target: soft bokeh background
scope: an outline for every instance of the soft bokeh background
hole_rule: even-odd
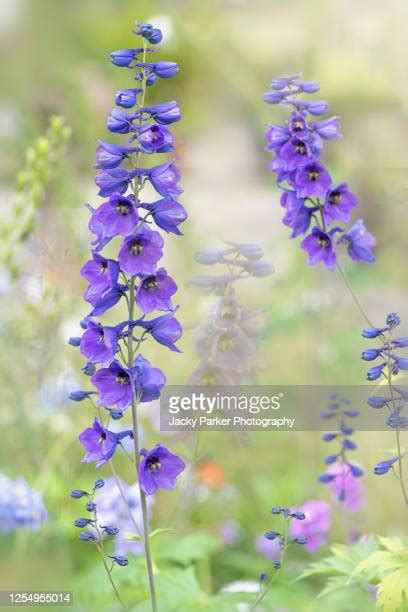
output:
[[[50,518],[39,534],[17,532],[0,536],[2,588],[73,588],[97,560],[77,539],[71,521],[79,512],[69,495],[71,487],[87,486],[95,477],[94,467],[82,464],[77,435],[89,422],[92,411],[84,404],[69,403],[66,393],[87,383],[79,354],[65,342],[78,332],[78,321],[88,312],[80,297],[84,287],[78,271],[88,255],[87,213],[83,202],[98,203],[92,169],[96,138],[108,138],[105,124],[116,88],[131,86],[128,71],[114,68],[107,60],[109,51],[134,44],[130,30],[135,19],[152,21],[166,32],[160,58],[179,61],[181,74],[155,88],[151,101],[178,99],[184,119],[175,129],[185,192],[181,201],[190,213],[181,239],[168,238],[166,260],[179,284],[180,319],[186,328],[180,357],[152,347],[148,356],[165,370],[171,384],[184,384],[197,363],[192,332],[208,309],[212,298],[191,294],[184,285],[191,275],[203,273],[193,259],[196,249],[219,245],[223,239],[259,243],[277,270],[272,277],[248,281],[240,295],[244,304],[264,310],[265,326],[258,338],[265,362],[257,381],[272,384],[358,384],[364,381],[364,365],[358,358],[364,344],[359,336],[363,321],[338,275],[306,267],[304,254],[282,225],[278,197],[263,149],[265,124],[284,120],[284,112],[261,102],[272,76],[303,70],[306,79],[321,81],[322,97],[328,100],[332,114],[341,115],[343,139],[326,147],[326,158],[336,179],[348,182],[359,196],[359,212],[378,239],[378,263],[371,267],[344,262],[348,276],[372,320],[381,325],[386,312],[398,310],[407,325],[406,229],[408,220],[407,75],[406,71],[408,6],[405,0],[341,0],[305,2],[301,0],[148,1],[110,0],[2,0],[0,4],[1,89],[0,98],[0,202],[2,218],[12,214],[14,179],[23,162],[25,149],[45,130],[50,114],[64,115],[74,134],[41,206],[37,227],[18,255],[22,271],[19,281],[10,283],[3,270],[0,307],[1,471],[13,478],[20,475],[43,494]],[[159,494],[153,519],[156,526],[166,526],[176,510],[175,528],[178,534],[200,530],[216,534],[225,520],[234,519],[241,535],[235,547],[220,546],[209,567],[199,567],[200,580],[215,589],[234,579],[254,579],[268,562],[254,552],[254,538],[272,525],[268,509],[274,504],[296,505],[309,498],[330,499],[316,479],[325,454],[317,432],[281,434],[259,433],[240,438],[220,433],[200,437],[202,460],[215,462],[222,475],[201,483],[195,499],[177,506],[177,494]],[[367,505],[358,515],[344,518],[335,506],[331,542],[342,540],[350,527],[360,532],[403,533],[407,523],[397,484],[391,476],[377,479],[370,469],[394,443],[386,434],[358,433],[358,461],[367,467]],[[371,609],[371,600],[323,599],[320,608],[313,600],[320,584],[309,582],[285,588],[285,580],[276,593],[289,610],[319,610],[331,605],[337,610]],[[310,560],[302,551],[287,572],[290,579]],[[181,453],[190,457],[195,443],[193,438],[175,441]],[[145,425],[147,442],[157,439],[150,420]],[[118,469],[131,481],[128,465],[119,458]]]

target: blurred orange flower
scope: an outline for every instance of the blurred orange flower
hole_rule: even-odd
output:
[[[207,462],[200,463],[197,468],[197,476],[199,481],[203,484],[209,487],[214,488],[218,488],[224,485],[226,481],[226,477],[225,473],[223,469],[220,465],[213,461],[205,461]]]

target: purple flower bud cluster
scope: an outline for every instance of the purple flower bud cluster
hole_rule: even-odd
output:
[[[313,94],[321,89],[317,82],[301,80],[302,74],[274,79],[271,84],[271,90],[263,96],[266,103],[288,105],[291,110],[290,119],[283,125],[270,125],[266,134],[267,144],[266,151],[275,155],[268,168],[277,175],[277,185],[282,191],[280,202],[285,211],[283,223],[292,230],[291,238],[306,235],[300,246],[307,253],[309,265],[314,265],[322,261],[330,271],[335,269],[337,260],[337,250],[340,245],[345,245],[348,254],[353,260],[372,264],[375,260],[372,250],[376,243],[375,239],[366,229],[362,220],[357,220],[349,229],[343,226],[350,223],[352,210],[357,206],[357,198],[345,182],[334,184],[331,175],[321,160],[325,140],[332,141],[340,137],[339,117],[335,116],[328,118],[310,121],[309,115],[313,117],[324,115],[328,110],[328,103],[322,100],[305,100],[301,98],[302,94]]]
[[[97,468],[110,459],[125,438],[134,439],[141,490],[147,495],[159,488],[174,488],[178,474],[184,469],[184,462],[159,444],[150,451],[143,451],[140,459],[136,437],[135,408],[139,402],[149,402],[158,398],[166,381],[165,375],[137,351],[149,337],[172,351],[180,351],[175,345],[182,333],[181,325],[175,317],[176,308],[172,302],[178,286],[160,262],[163,255],[164,240],[161,231],[180,235],[179,225],[187,218],[186,210],[175,199],[183,192],[179,186],[180,172],[173,160],[151,166],[148,162],[153,155],[174,152],[174,137],[167,126],[182,117],[175,101],[146,105],[146,91],[160,79],[166,79],[179,72],[178,64],[166,61],[147,61],[147,57],[157,51],[147,45],[155,45],[162,40],[162,32],[149,24],[139,24],[135,34],[141,37],[143,42],[140,48],[119,50],[111,54],[112,64],[131,70],[137,87],[118,91],[115,99],[117,106],[110,114],[107,125],[109,132],[128,135],[123,146],[99,140],[96,155],[96,183],[104,200],[96,209],[88,205],[91,215],[88,227],[95,237],[92,246],[92,256],[81,269],[81,275],[89,283],[83,298],[91,305],[91,311],[81,323],[84,332],[81,338],[72,338],[70,344],[77,346],[88,361],[84,369],[97,391],[77,391],[70,395],[74,401],[97,398],[97,419],[78,436],[86,451],[83,461],[96,463]],[[127,306],[127,318],[116,325],[109,325],[98,319],[120,302]],[[120,420],[130,405],[132,409],[132,428],[117,432],[109,429],[109,419]],[[146,201],[144,187],[149,183],[160,199]],[[101,252],[114,239],[116,258]],[[107,412],[108,422],[104,425],[101,408]]]
[[[257,550],[266,556],[273,558],[272,565],[276,572],[281,569],[286,552],[290,545],[297,544],[304,546],[308,545],[308,538],[302,533],[294,528],[294,524],[305,521],[306,517],[305,513],[300,509],[292,510],[286,507],[281,507],[275,506],[270,510],[273,515],[280,515],[282,519],[282,527],[281,531],[272,530],[266,531],[263,535],[264,541],[265,539],[268,545],[263,545],[257,539]],[[264,588],[265,593],[272,581],[273,575],[267,583],[268,574],[262,574],[263,578],[259,578],[261,583],[266,583]]]
[[[43,523],[48,520],[48,515],[40,492],[32,490],[24,479],[20,477],[15,480],[11,479],[4,474],[0,474],[0,531],[7,533],[16,530],[25,530],[38,531]]]
[[[86,529],[86,531],[80,531],[79,535],[79,539],[85,542],[90,542],[96,545],[99,552],[105,559],[109,558],[112,559],[112,567],[114,563],[120,566],[124,566],[128,564],[128,559],[120,555],[116,556],[106,555],[103,546],[103,540],[108,537],[117,537],[121,530],[112,522],[107,523],[100,515],[98,505],[95,501],[95,493],[106,485],[104,479],[97,479],[94,484],[91,492],[80,490],[75,490],[71,491],[71,497],[75,499],[80,499],[84,497],[87,499],[85,511],[92,516],[80,517],[74,520],[74,526],[81,530]],[[115,522],[116,524],[116,517],[112,517]]]
[[[190,377],[189,384],[205,385],[240,384],[246,376],[251,373],[258,351],[255,337],[259,329],[260,312],[244,309],[238,301],[235,285],[240,280],[265,277],[273,273],[273,266],[262,260],[263,252],[261,247],[255,244],[227,242],[224,248],[202,250],[197,253],[195,259],[200,265],[211,266],[220,265],[224,268],[222,274],[197,276],[188,281],[189,286],[207,293],[214,293],[218,299],[213,306],[210,315],[199,328],[196,339],[196,349],[201,361]]]
[[[351,438],[354,433],[354,428],[349,424],[348,419],[356,419],[360,413],[356,410],[351,408],[349,400],[333,394],[327,410],[320,417],[325,420],[336,420],[336,431],[325,433],[322,438],[324,442],[335,442],[338,446],[336,452],[329,454],[325,460],[328,470],[318,478],[320,482],[328,485],[335,499],[343,504],[346,510],[355,511],[361,507],[363,496],[363,488],[359,480],[363,474],[363,470],[359,465],[348,460],[348,453],[356,450],[357,445]]]
[[[114,537],[114,541],[115,554],[121,556],[131,553],[138,555],[143,553],[143,545],[140,539],[130,539],[130,536],[143,534],[143,523],[141,505],[140,492],[137,483],[129,485],[121,479],[108,478],[105,482],[105,486],[99,490],[95,496],[94,501],[97,506],[98,517],[100,522],[104,525],[116,525],[119,531]],[[154,497],[150,495],[147,499],[147,505],[148,517],[151,518],[154,501]]]
[[[386,381],[387,395],[372,395],[367,402],[371,408],[378,409],[386,408],[388,412],[386,420],[386,424],[392,429],[396,431],[398,448],[398,454],[390,459],[382,461],[375,466],[374,473],[378,475],[383,475],[394,469],[394,464],[398,463],[400,472],[397,476],[403,486],[402,471],[402,460],[406,453],[401,451],[399,441],[399,430],[408,428],[407,408],[408,404],[408,392],[396,385],[393,378],[403,371],[408,370],[408,358],[399,355],[399,349],[408,348],[408,337],[395,337],[395,331],[402,321],[397,313],[391,313],[386,316],[385,326],[376,328],[372,327],[367,328],[362,331],[362,336],[367,339],[377,340],[382,345],[362,351],[361,357],[364,361],[373,362],[380,359],[380,363],[373,366],[368,370],[366,377],[368,381],[375,381],[381,379]]]
[[[383,377],[387,380],[391,377],[396,375],[401,371],[408,370],[408,358],[399,356],[396,351],[400,349],[408,347],[408,337],[402,337],[394,338],[394,329],[399,326],[401,321],[398,313],[390,313],[386,319],[386,326],[379,328],[367,328],[362,331],[362,337],[369,339],[379,339],[381,346],[364,350],[361,355],[362,360],[371,362],[380,359],[381,363],[374,366],[369,369],[366,376],[368,381],[374,381]],[[369,400],[369,406],[376,408],[381,408],[391,402],[391,399],[374,397]]]

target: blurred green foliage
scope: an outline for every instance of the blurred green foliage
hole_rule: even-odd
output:
[[[0,265],[5,273],[10,274],[14,280],[20,272],[16,258],[19,252],[35,229],[37,219],[36,214],[43,201],[47,185],[52,178],[54,167],[62,156],[71,135],[71,129],[61,117],[53,116],[50,120],[49,127],[45,135],[38,138],[34,144],[27,149],[25,156],[25,167],[18,172],[16,182],[16,194],[11,207],[11,217],[5,220],[0,226]]]

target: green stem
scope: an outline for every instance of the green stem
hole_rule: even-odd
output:
[[[131,403],[132,427],[134,446],[135,464],[139,487],[142,514],[143,530],[143,540],[149,584],[152,612],[157,612],[158,608],[157,605],[151,549],[150,547],[148,517],[147,508],[146,497],[140,485],[139,472],[140,459],[139,436],[137,414],[137,405],[140,398],[133,398]],[[135,320],[134,316],[135,300],[135,277],[132,276],[129,283],[129,297],[127,298],[128,312],[128,319],[131,323]],[[130,333],[127,340],[127,368],[133,368],[134,360],[133,329],[130,325]],[[141,89],[142,89],[139,108],[144,107],[146,90],[146,73],[143,69]],[[139,201],[139,193],[143,185],[138,178],[132,184],[135,197],[135,206]],[[143,63],[146,63],[147,47],[147,42],[144,40],[143,53]],[[140,158],[140,152],[137,152],[135,162],[135,167],[139,168]],[[137,225],[136,232],[145,221],[146,217]],[[142,116],[140,119],[140,125],[142,125]],[[135,350],[139,347],[139,341]]]
[[[94,525],[97,532],[98,537],[98,541],[96,543],[96,547],[100,555],[105,569],[114,592],[119,602],[124,610],[128,610],[127,609],[120,596],[112,577],[111,572],[106,562],[103,543],[103,536],[99,527],[97,519],[97,513],[95,509],[94,513]]]
[[[375,327],[369,318],[349,282],[345,273],[339,263],[337,263],[337,268],[342,278],[344,283],[357,307],[364,319],[370,327]],[[400,483],[401,488],[405,505],[408,507],[408,495],[404,481],[401,456],[398,460],[398,475],[397,477]],[[392,384],[392,366],[390,357],[387,357],[387,364],[388,374],[386,377],[388,384],[394,409],[396,408],[394,394]],[[397,428],[396,435],[397,452],[399,456],[401,455],[400,432]],[[381,335],[382,344],[386,344],[386,339]]]
[[[250,610],[250,612],[254,611],[262,601],[273,585],[276,581],[281,571],[279,567],[264,588],[258,595],[253,605]],[[289,545],[288,543],[289,529],[289,521],[290,520],[286,519],[285,542],[285,544],[282,550],[280,558],[281,566],[283,563],[284,557],[287,549]]]
[[[337,264],[337,268],[343,281],[351,296],[362,316],[367,323],[370,327],[374,327],[374,326],[367,315],[364,309],[356,295],[347,278],[342,268],[338,262]]]
[[[397,479],[399,480],[404,500],[406,506],[408,506],[408,496],[405,485],[402,467],[401,449],[400,438],[400,432],[398,428],[395,433],[396,435],[397,453],[399,457],[398,462],[398,474]],[[390,356],[387,356],[387,368],[388,372],[386,377],[387,379],[387,383],[389,388],[393,406],[395,411],[397,408],[395,402],[394,390],[392,384],[392,365]],[[391,338],[391,333],[390,335],[389,341]]]
[[[137,403],[134,397],[131,404],[132,414],[132,425],[136,470],[138,478],[143,524],[143,539],[151,599],[152,611],[158,612],[155,589],[153,566],[150,546],[148,518],[147,511],[146,497],[140,485],[139,471],[140,459],[139,437],[137,415]],[[134,321],[135,287],[135,277],[132,277],[130,282],[129,295],[129,322]],[[133,367],[134,358],[133,351],[133,337],[131,332],[128,338],[128,368]]]

